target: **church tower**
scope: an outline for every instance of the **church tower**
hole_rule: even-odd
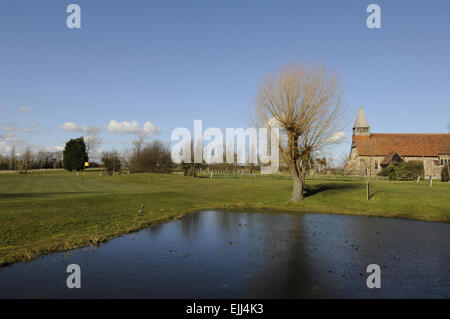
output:
[[[363,109],[361,105],[355,123],[353,127],[353,135],[370,135],[370,127],[367,120]]]

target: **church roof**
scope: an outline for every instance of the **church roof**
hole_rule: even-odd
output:
[[[364,108],[360,107],[359,111],[354,124],[353,128],[360,127],[369,128],[369,125],[363,109]]]
[[[400,163],[404,161],[399,154],[395,151],[392,151],[394,152],[391,152],[384,158],[380,164],[381,166],[387,165],[393,162]]]
[[[386,156],[396,151],[400,156],[432,156],[434,157],[445,154],[450,154],[450,134],[389,134],[379,133],[381,134],[359,135],[353,135],[353,141],[356,145],[359,156]]]

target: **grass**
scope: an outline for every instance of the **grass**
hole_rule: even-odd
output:
[[[370,201],[365,200],[365,181],[307,181],[306,199],[301,203],[289,202],[292,181],[280,179],[229,179],[191,178],[177,175],[143,174],[99,177],[99,172],[89,171],[84,179],[74,173],[58,171],[23,175],[15,174],[0,174],[0,266],[33,258],[39,255],[98,243],[119,235],[135,231],[152,224],[180,217],[189,212],[208,209],[257,210],[328,213],[379,216],[446,222],[450,222],[450,183],[433,182],[431,189],[426,183],[375,181],[371,185],[372,197]],[[142,216],[138,211],[143,203],[145,207]]]

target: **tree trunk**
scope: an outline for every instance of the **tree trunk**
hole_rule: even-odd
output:
[[[293,176],[293,188],[291,201],[294,202],[298,202],[303,200],[303,183],[301,179],[299,177]]]
[[[300,159],[300,155],[298,151],[298,143],[299,135],[292,131],[288,131],[288,145],[290,156],[289,166],[293,181],[293,187],[292,196],[290,201],[294,202],[298,202],[303,200],[303,193],[305,170],[306,168],[304,164],[299,168],[298,162]]]

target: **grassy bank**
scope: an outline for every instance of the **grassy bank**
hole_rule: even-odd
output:
[[[0,265],[29,259],[48,252],[64,250],[101,242],[118,235],[134,231],[151,224],[179,217],[188,212],[207,209],[244,209],[303,212],[334,213],[394,217],[433,221],[450,222],[450,184],[435,182],[431,188],[425,183],[375,181],[372,186],[372,199],[368,202],[365,198],[365,181],[308,181],[307,198],[301,203],[289,203],[291,181],[279,179],[227,179],[191,178],[173,175],[144,174],[100,177],[98,172],[89,172],[84,179],[76,174],[58,171],[23,175],[13,174],[0,174]],[[143,203],[145,207],[143,214],[138,212]]]

